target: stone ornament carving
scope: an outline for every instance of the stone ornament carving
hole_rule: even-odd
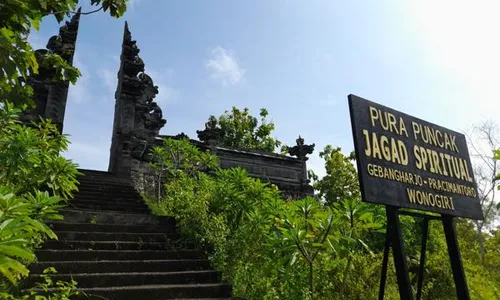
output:
[[[213,116],[211,116],[208,121],[208,122],[205,123],[205,129],[203,130],[197,130],[198,139],[201,141],[206,143],[210,145],[214,145],[218,143],[222,138],[223,133],[221,128],[217,127],[217,119]]]
[[[162,109],[154,100],[159,91],[153,80],[145,71],[145,64],[139,55],[140,51],[135,40],[133,40],[127,21],[124,28],[120,69],[118,75],[118,86],[115,95],[115,116],[109,170],[120,176],[130,176],[131,160],[147,161],[151,159],[150,150],[166,121],[163,117]]]
[[[78,32],[81,8],[79,8],[76,14],[60,28],[59,34],[51,37],[48,42],[45,49],[39,49],[35,51],[35,55],[40,66],[39,73],[27,78],[26,83],[32,87],[34,92],[32,98],[35,104],[35,108],[27,110],[22,117],[22,120],[29,122],[39,120],[40,117],[51,119],[53,123],[57,125],[60,131],[62,132],[68,92],[69,82],[53,82],[53,78],[55,74],[55,69],[45,67],[42,61],[45,54],[49,53],[53,53],[57,54],[70,64],[72,64],[75,51],[75,46]]]
[[[145,73],[140,73],[138,77],[141,83],[142,95],[139,100],[137,105],[140,109],[139,119],[143,120],[145,129],[154,132],[154,136],[157,136],[159,134],[159,130],[166,124],[166,120],[163,119],[163,115],[161,109],[157,103],[153,101],[158,93],[158,87],[154,85],[153,81],[150,76]]]
[[[299,135],[298,139],[296,139],[296,145],[288,149],[288,153],[292,156],[295,156],[301,160],[303,165],[302,176],[300,180],[301,182],[301,189],[300,193],[309,194],[313,193],[313,188],[309,185],[310,181],[308,178],[306,163],[308,159],[307,155],[313,153],[315,147],[314,143],[310,145],[306,145],[303,138]]]
[[[188,135],[187,135],[183,132],[181,132],[181,133],[174,136],[174,138],[178,140],[185,139],[189,139]]]
[[[307,145],[304,143],[304,139],[299,135],[298,139],[296,139],[296,145],[288,149],[288,152],[291,156],[295,156],[300,159],[307,162],[308,158],[306,156],[313,153],[315,146],[314,142],[312,145]]]

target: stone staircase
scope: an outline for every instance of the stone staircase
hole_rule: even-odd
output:
[[[46,242],[41,250],[37,251],[38,262],[32,265],[30,278],[31,282],[40,280],[40,275],[45,268],[55,267],[58,273],[52,276],[53,280],[74,280],[78,282],[78,288],[88,296],[82,299],[131,299],[135,300],[164,299],[231,299],[231,286],[221,282],[221,274],[211,269],[209,262],[201,251],[177,243],[178,237],[173,218],[153,216],[129,182],[114,177],[110,173],[86,170],[79,170],[86,175],[79,178],[80,184],[79,191],[63,213],[65,220],[50,224],[60,239]]]

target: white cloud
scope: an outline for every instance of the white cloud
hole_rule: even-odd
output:
[[[228,50],[219,46],[212,49],[210,57],[207,61],[205,65],[210,73],[211,78],[215,80],[220,82],[224,86],[228,85],[232,85],[236,84],[242,80],[246,70],[240,67],[234,55]]]
[[[89,89],[89,84],[91,76],[86,65],[81,62],[78,52],[75,55],[73,65],[80,70],[82,75],[77,81],[75,85],[70,84],[69,89],[68,96],[68,100],[78,104],[86,103],[90,94]]]
[[[322,62],[326,62],[328,64],[332,64],[334,61],[334,57],[333,55],[329,53],[324,53],[322,59],[323,57]]]
[[[130,9],[134,10],[140,3],[143,0],[129,0],[127,3],[127,8]]]
[[[83,142],[72,142],[69,146],[67,151],[62,154],[65,157],[72,160],[78,164],[80,168],[90,169],[97,170],[106,170],[108,165],[109,155],[109,146],[101,145],[96,145]]]
[[[326,171],[324,166],[324,162],[322,158],[321,159],[317,153],[314,154],[309,156],[309,160],[307,162],[307,169],[312,170],[313,170],[316,175],[320,178],[324,177],[326,175]]]
[[[428,55],[428,59],[441,70],[445,72],[445,77],[455,79],[461,85],[460,89],[468,91],[466,97],[468,103],[460,103],[468,106],[465,110],[467,116],[473,116],[475,120],[481,115],[487,115],[484,117],[495,117],[500,107],[497,100],[500,96],[500,85],[498,85],[498,71],[500,67],[500,39],[496,30],[500,27],[500,20],[497,15],[500,8],[500,2],[496,0],[465,1],[447,0],[436,1],[432,0],[409,1],[407,10],[414,23],[414,34],[421,37],[421,49]]]
[[[179,90],[172,87],[170,81],[171,83],[174,73],[173,69],[153,70],[148,69],[146,72],[153,80],[154,84],[158,87],[159,92],[155,99],[155,100],[165,112],[167,105],[175,103],[179,98],[180,94]]]
[[[45,49],[48,41],[48,38],[44,36],[42,36],[40,32],[32,29],[29,35],[28,40],[34,50],[41,49]]]
[[[101,80],[102,83],[107,89],[110,94],[113,95],[116,89],[117,83],[117,74],[109,69],[100,69],[98,70],[97,71],[97,75],[102,81]],[[114,97],[110,98],[113,99],[113,98]]]
[[[318,100],[318,105],[322,107],[331,108],[338,107],[342,102],[333,95],[331,94],[326,94],[328,95],[324,98]]]

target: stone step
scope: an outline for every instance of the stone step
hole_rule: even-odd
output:
[[[163,272],[144,272],[122,273],[104,273],[64,274],[57,274],[51,275],[52,280],[56,281],[60,280],[65,281],[75,280],[78,284],[78,288],[87,287],[99,287],[120,286],[143,285],[168,284],[191,284],[218,283],[221,279],[220,272],[212,270],[202,270],[200,271]],[[27,286],[33,285],[33,283],[42,281],[42,278],[38,275],[30,275]]]
[[[132,189],[135,191],[134,187],[130,183],[126,183],[118,181],[105,180],[91,179],[82,179],[82,178],[78,180],[79,184],[77,184],[78,190],[85,190],[114,189],[120,189],[120,188],[128,190]]]
[[[102,299],[103,296],[109,300],[114,300],[118,299],[123,300],[145,300],[168,299],[203,298],[226,298],[231,296],[231,286],[224,283],[211,283],[207,284],[189,284],[167,285],[148,285],[126,286],[122,287],[118,286],[101,288],[86,288],[78,289],[89,296],[82,296],[81,299]]]
[[[106,176],[99,176],[91,175],[89,176],[77,176],[76,179],[78,182],[83,183],[98,185],[117,185],[128,186],[132,186],[131,180],[127,180],[114,177]]]
[[[69,201],[70,204],[75,201],[93,201],[111,203],[115,204],[116,203],[120,203],[141,204],[146,204],[142,198],[131,195],[124,195],[120,196],[116,195],[103,193],[99,194],[87,194],[83,193],[81,194],[76,194],[74,198]]]
[[[142,201],[142,198],[137,194],[129,192],[120,192],[106,191],[100,190],[102,191],[84,191],[78,192],[74,194],[75,198],[81,197],[90,198],[102,197],[103,198],[113,198],[128,199],[132,199],[138,201]]]
[[[67,273],[71,274],[84,273],[103,273],[126,272],[168,272],[183,271],[206,270],[210,270],[210,262],[206,259],[180,259],[176,260],[118,260],[96,261],[82,261],[78,260],[72,261],[46,261],[34,263],[30,266],[31,274],[41,274],[45,268],[53,267],[57,270],[59,274],[63,274]]]
[[[107,190],[120,192],[122,191],[126,192],[127,191],[137,193],[136,189],[131,185],[123,184],[107,184],[96,182],[89,181],[87,182],[82,181],[78,186],[78,190],[81,191],[98,191]]]
[[[116,201],[116,202],[103,199],[86,199],[78,198],[70,201],[68,204],[69,207],[77,207],[93,205],[94,206],[101,206],[109,208],[131,209],[135,209],[140,210],[149,209],[147,205],[143,202],[139,202],[132,200],[124,200],[120,202]]]
[[[85,176],[99,176],[108,177],[119,178],[112,173],[107,171],[95,170],[82,169],[78,169],[78,172],[82,173]]]
[[[111,172],[104,170],[95,170],[89,169],[80,168],[76,169],[81,173],[88,174],[105,174],[109,175],[114,176]]]
[[[59,240],[73,240],[96,241],[113,241],[117,240],[122,241],[149,242],[169,242],[178,239],[179,235],[176,233],[139,233],[117,232],[93,232],[71,231],[56,231]]]
[[[68,202],[67,207],[79,206],[83,206],[92,205],[97,206],[101,205],[109,207],[113,207],[118,208],[118,207],[131,209],[135,208],[139,209],[150,208],[143,202],[138,202],[137,200],[127,199],[123,199],[117,200],[119,199],[106,198],[96,199],[98,198],[93,199],[89,198],[77,198]]]
[[[106,200],[114,202],[119,202],[123,200],[144,203],[143,199],[138,195],[133,194],[129,193],[121,193],[123,194],[112,192],[105,192],[99,191],[101,192],[81,192],[75,193],[74,197],[70,201],[79,199]]]
[[[52,223],[48,225],[55,231],[69,231],[92,232],[116,232],[139,233],[171,233],[175,232],[175,226],[154,225],[148,224],[144,225],[126,224],[104,224],[106,223],[98,224],[99,223],[94,224],[70,223],[61,222],[57,223]]]
[[[78,240],[70,241],[63,241],[51,240],[46,242],[45,242],[42,249],[63,250],[165,250],[188,249],[192,249],[195,247],[182,241],[174,241],[167,243],[141,242],[119,241],[82,241]]]
[[[132,185],[130,180],[121,179],[108,172],[79,169],[85,176],[78,176],[79,190],[69,202],[69,206],[61,211],[65,219],[49,223],[60,239],[46,242],[36,253],[38,261],[30,266],[31,273],[28,280],[33,283],[41,281],[41,272],[48,267],[54,267],[59,273],[51,276],[52,280],[76,280],[80,291],[86,293],[80,299],[140,299],[229,300],[231,295],[231,286],[221,282],[221,273],[211,269],[210,263],[202,251],[195,250],[192,244],[184,241],[177,232],[174,218],[153,216],[139,194]]]
[[[148,206],[142,207],[137,207],[124,205],[106,204],[99,204],[76,202],[78,203],[68,205],[69,208],[74,209],[82,209],[102,211],[109,211],[124,212],[129,213],[127,212],[138,213],[149,213],[149,208],[146,207]]]
[[[132,182],[128,179],[124,178],[120,178],[109,174],[110,173],[106,174],[102,173],[103,174],[97,173],[84,173],[81,175],[77,176],[77,181],[78,179],[93,180],[106,180],[116,182],[127,183]]]
[[[127,196],[118,197],[111,195],[101,194],[103,195],[94,195],[78,194],[67,203],[71,204],[79,201],[93,201],[99,203],[105,203],[118,204],[122,203],[127,204],[145,204],[143,200],[139,197]]]
[[[128,191],[138,193],[132,185],[124,184],[105,184],[97,182],[91,181],[81,181],[78,187],[80,192],[81,191],[100,191],[105,190],[116,191],[120,192],[121,191]]]
[[[203,253],[196,250],[176,250],[172,251],[158,250],[38,250],[36,252],[36,256],[39,262],[48,261],[74,261],[72,260],[87,261],[126,260],[126,261],[135,260],[161,260],[184,259],[199,259],[203,257]]]
[[[153,225],[175,226],[175,219],[172,217],[165,217],[155,216],[148,213],[118,212],[120,211],[105,211],[82,209],[76,209],[66,208],[60,211],[64,217],[64,222],[73,223],[94,223],[101,224],[99,223],[114,224],[129,224],[142,225],[146,224]]]

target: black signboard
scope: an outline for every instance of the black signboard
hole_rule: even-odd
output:
[[[465,136],[460,133],[444,128],[353,95],[349,95],[349,104],[359,177],[363,199],[368,202],[429,211],[438,213],[475,219],[483,219]]]

